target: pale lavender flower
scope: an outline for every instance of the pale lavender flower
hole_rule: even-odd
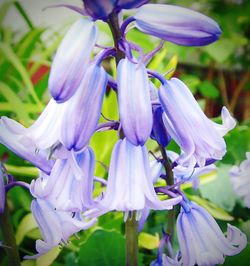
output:
[[[38,148],[34,140],[26,136],[27,129],[20,124],[13,120],[6,117],[1,117],[0,122],[0,143],[4,145],[18,155],[24,159],[29,161],[36,166],[45,172],[49,173],[54,163],[52,160],[48,160],[48,154],[44,150],[38,151]]]
[[[100,117],[102,104],[107,83],[107,74],[102,66],[94,62],[87,68],[83,79],[78,89],[74,95],[65,103],[66,107],[62,123],[62,142],[68,150],[74,149],[76,151],[80,150],[87,146],[90,139],[95,130],[98,123]]]
[[[139,30],[143,32],[180,45],[193,46],[198,46],[210,44],[218,39],[221,33],[221,31],[218,25],[215,21],[208,17],[195,11],[185,8],[177,6],[170,5],[152,4],[146,4],[139,8],[134,17],[136,21],[136,26]]]
[[[75,92],[78,88],[83,77],[85,73],[91,58],[90,57],[91,52],[94,47],[97,37],[97,30],[96,26],[94,22],[87,19],[80,19],[72,26],[65,36],[58,49],[52,64],[49,80],[49,89],[52,96],[57,102],[63,102],[69,99]]]
[[[249,209],[250,207],[250,152],[246,152],[246,157],[247,159],[242,162],[239,166],[234,166],[231,168],[229,173],[231,177],[231,182],[234,190],[237,195],[242,198],[245,204]]]
[[[222,107],[222,125],[217,124],[206,117],[206,116],[201,109],[190,91],[185,84],[176,78],[172,78],[170,81],[166,81],[164,85],[161,86],[159,93],[160,101],[164,110],[163,120],[168,132],[181,148],[183,152],[177,160],[177,163],[186,167],[191,165],[193,166],[197,163],[201,168],[205,165],[207,160],[220,160],[226,152],[226,144],[223,137],[228,131],[235,127],[236,123],[234,119],[230,115],[226,107]]]
[[[145,146],[136,146],[131,144],[126,138],[118,141],[113,150],[109,172],[107,188],[103,200],[99,201],[98,209],[94,209],[87,213],[87,216],[97,216],[109,211],[113,210],[126,212],[133,211],[141,211],[146,208],[159,210],[166,209],[172,209],[174,205],[180,202],[182,197],[178,196],[178,197],[162,201],[157,196],[154,190],[149,164],[147,150]],[[138,212],[138,221],[140,217],[140,212]]]
[[[245,247],[247,243],[247,238],[241,231],[228,223],[227,235],[225,236],[212,216],[203,208],[192,202],[187,204],[185,202],[177,219],[177,234],[180,247],[181,257],[181,261],[183,265],[192,266],[196,264],[200,266],[223,264],[224,262],[225,256],[232,256],[241,252]]]
[[[35,259],[40,256],[46,253],[54,247],[61,243],[66,244],[70,236],[78,232],[78,231],[85,230],[91,227],[96,221],[95,219],[88,221],[83,221],[79,214],[72,215],[72,212],[66,212],[55,210],[51,204],[46,201],[39,199],[32,201],[31,207],[32,213],[37,223],[42,235],[43,240],[36,240],[36,249],[39,254],[32,256],[25,256],[25,259]]]
[[[119,108],[120,118],[123,130],[125,135],[130,142],[135,145],[144,145],[150,135],[152,127],[153,120],[152,115],[152,111],[150,97],[150,92],[148,76],[146,70],[145,66],[141,63],[134,63],[125,58],[120,61],[117,69],[118,75],[117,79],[118,89],[118,94]]]
[[[33,180],[30,186],[31,193],[36,197],[50,202],[57,210],[62,211],[80,212],[90,208],[93,203],[92,197],[95,159],[94,154],[91,148],[86,148],[83,152],[75,154],[74,152],[68,153],[68,159],[57,159],[53,168],[49,176],[41,172],[40,176],[37,180]]]

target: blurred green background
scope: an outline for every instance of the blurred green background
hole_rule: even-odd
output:
[[[170,1],[153,1],[160,3],[176,4],[194,9],[208,15],[217,21],[223,30],[222,37],[218,42],[202,48],[184,47],[166,43],[161,51],[151,62],[149,67],[163,73],[175,68],[173,75],[183,80],[189,87],[208,117],[220,122],[220,112],[223,105],[227,106],[238,122],[237,127],[225,136],[228,151],[223,160],[217,163],[218,170],[201,178],[201,187],[195,192],[189,184],[183,187],[189,198],[203,206],[214,216],[224,232],[228,222],[237,226],[246,233],[250,241],[250,212],[233,192],[227,171],[234,165],[245,159],[245,153],[250,150],[250,39],[250,1],[230,0]],[[44,108],[50,97],[47,89],[49,70],[53,56],[64,34],[69,27],[79,16],[63,8],[41,11],[48,5],[67,1],[22,0],[24,1],[0,1],[0,114],[14,119],[26,126],[30,126]],[[69,245],[62,248],[56,248],[49,253],[35,261],[23,261],[22,265],[28,266],[39,265],[43,266],[50,265],[124,265],[125,256],[123,215],[119,213],[110,213],[101,217],[95,227],[87,231],[79,233],[80,240],[73,237]],[[30,211],[30,203],[32,199],[28,192],[21,188],[14,188],[8,194],[8,203],[21,257],[35,253],[35,240],[41,237]],[[156,212],[152,211],[148,220],[139,236],[140,265],[149,265],[156,257],[162,227],[166,227],[166,211]],[[38,170],[0,145],[0,160],[5,163],[8,170],[15,178],[29,182],[38,176]],[[108,166],[113,146],[117,139],[117,132],[95,133],[91,141],[98,161]],[[142,46],[145,52],[150,51],[159,44],[159,40],[132,29],[128,34],[128,39]],[[110,90],[105,97],[102,113],[110,119],[118,119],[116,95]],[[226,259],[225,265],[249,266],[250,256],[250,245],[240,255]],[[112,45],[109,29],[104,23],[98,22],[100,33],[98,43],[104,45]],[[96,176],[107,177],[106,169],[97,161],[96,166]],[[103,65],[111,74],[115,75],[114,60],[106,60]],[[4,250],[0,247],[0,265],[8,265]],[[147,144],[149,149],[157,153],[155,143],[150,140]],[[172,150],[178,151],[177,145],[172,141],[168,148]],[[95,191],[96,195],[102,191],[102,187],[96,187]],[[75,0],[71,4],[81,5],[81,1]]]

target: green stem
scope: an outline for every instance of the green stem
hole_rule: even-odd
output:
[[[165,169],[166,175],[166,179],[167,185],[173,185],[174,183],[174,178],[172,169],[167,156],[165,148],[159,145],[163,159],[163,165]],[[170,235],[170,239],[173,244],[173,238],[175,222],[175,207],[173,207],[173,209],[168,211],[167,218],[167,228],[166,232]]]
[[[125,229],[126,249],[126,266],[137,266],[138,264],[138,223],[135,218],[136,214],[134,211],[131,218],[132,219],[128,218],[125,224]],[[126,56],[124,54],[119,48],[119,42],[122,38],[119,25],[118,18],[117,14],[114,13],[110,15],[108,22],[108,23],[111,30],[114,42],[114,45],[116,49],[116,65],[118,65],[119,61]],[[123,130],[120,130],[120,138],[123,139],[124,135]]]
[[[9,262],[9,265],[14,266],[21,266],[19,255],[17,247],[14,232],[11,223],[8,207],[6,202],[4,211],[1,215],[0,213],[0,227],[2,232],[3,238],[3,244],[6,251]]]

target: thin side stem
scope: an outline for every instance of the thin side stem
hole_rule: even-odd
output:
[[[164,147],[160,146],[160,150],[163,158],[163,166],[165,170],[166,174],[166,181],[168,186],[170,186],[174,185],[174,178],[172,168],[170,163],[168,160],[168,159],[166,151]],[[167,228],[166,232],[169,234],[171,243],[173,243],[173,237],[175,222],[175,207],[173,207],[173,209],[168,211],[167,218]]]
[[[15,238],[14,232],[11,224],[9,212],[7,204],[7,202],[6,202],[4,211],[1,215],[0,213],[0,227],[2,232],[3,238],[3,244],[6,251],[9,262],[9,265],[14,266],[21,266],[19,255],[16,243]]]
[[[136,214],[134,211],[131,218],[132,219],[128,218],[125,224],[125,228],[126,248],[126,266],[137,266],[138,264],[138,223],[136,220]],[[116,65],[118,65],[119,61],[123,58],[125,57],[124,52],[119,49],[119,43],[122,38],[122,34],[120,28],[117,14],[114,13],[110,15],[108,22],[108,23],[111,30],[114,41],[114,45],[116,49]],[[125,138],[124,137],[124,134],[122,129],[121,129],[119,134],[121,139]]]

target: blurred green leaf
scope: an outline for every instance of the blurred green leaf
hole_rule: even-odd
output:
[[[242,266],[248,266],[250,261],[250,244],[248,244],[246,248],[239,254],[231,257],[226,257],[225,261],[223,265],[226,266],[237,266],[235,265]]]
[[[56,259],[61,251],[60,247],[56,247],[54,248],[44,255],[43,255],[36,260],[36,266],[48,266],[52,265],[52,264]]]
[[[30,213],[25,216],[24,217],[21,221],[17,229],[16,236],[16,241],[17,245],[20,245],[27,233],[32,230],[36,228],[37,226],[36,222],[33,217],[32,213]]]
[[[159,247],[160,241],[159,234],[152,235],[145,232],[141,232],[139,235],[138,243],[140,247],[151,250],[153,249],[157,249]]]
[[[79,265],[104,266],[118,266],[125,265],[125,239],[121,234],[116,231],[112,231],[96,230],[89,238],[87,242],[80,247],[79,258]]]
[[[182,74],[181,77],[181,79],[187,86],[191,91],[194,95],[195,94],[201,82],[199,78],[200,77],[194,76],[196,75],[186,74]]]
[[[218,169],[217,175],[215,180],[213,182],[205,184],[201,184],[199,188],[201,193],[202,197],[205,198],[214,203],[223,209],[224,209],[231,212],[234,207],[236,202],[236,197],[233,191],[229,178],[229,171],[231,167],[230,165],[225,165],[221,164]]]
[[[204,81],[200,83],[198,87],[199,92],[205,97],[207,97],[213,99],[218,98],[220,94],[218,89],[210,82],[208,81]]]

